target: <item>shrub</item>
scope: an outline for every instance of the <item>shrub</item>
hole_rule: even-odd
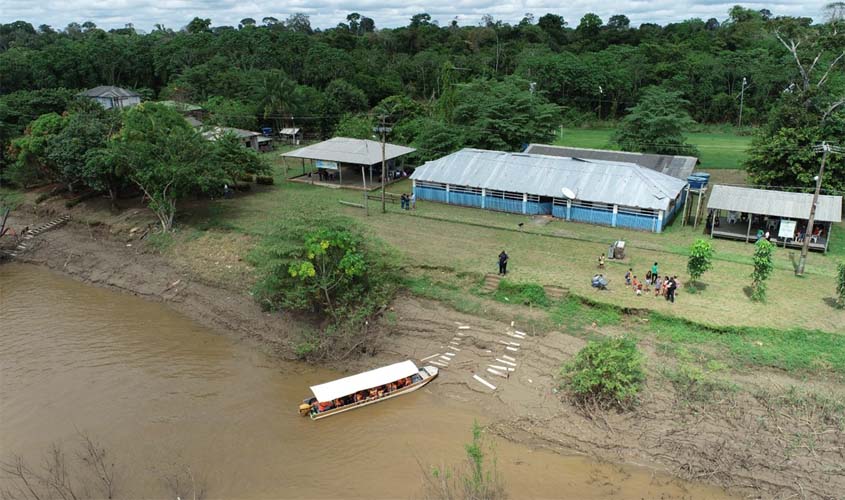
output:
[[[765,282],[771,274],[774,268],[772,257],[774,246],[768,241],[764,239],[759,239],[755,245],[755,252],[753,258],[753,270],[751,276],[752,280],[751,291],[751,299],[760,302],[765,301],[767,287]]]
[[[626,337],[619,337],[589,342],[573,359],[563,367],[564,385],[578,401],[615,405],[623,408],[629,406],[635,399],[645,380],[645,373],[643,367],[643,358],[633,339]]]
[[[499,281],[495,297],[500,300],[507,300],[508,302],[545,307],[550,303],[543,287],[536,284],[519,284],[504,280]]]
[[[687,269],[691,278],[690,285],[697,281],[704,273],[712,268],[712,259],[714,252],[712,245],[709,241],[702,239],[697,239],[690,248],[689,257],[687,265]]]
[[[258,175],[256,176],[255,177],[255,182],[260,185],[273,185],[274,183],[274,178],[271,176],[266,176]]]
[[[845,308],[845,262],[840,262],[837,267],[837,299],[836,303],[838,308]]]
[[[452,470],[444,467],[440,468],[434,467],[430,471],[425,471],[423,480],[424,484],[423,499],[454,499],[461,498],[471,500],[503,500],[509,497],[497,469],[495,457],[487,464],[487,459],[490,454],[488,445],[484,442],[481,426],[476,422],[472,427],[472,442],[465,445],[467,461],[465,468]]]
[[[343,357],[364,343],[367,320],[380,312],[393,297],[398,279],[383,244],[372,241],[364,236],[350,219],[324,217],[320,215],[316,224],[307,215],[300,219],[289,219],[268,236],[248,259],[259,268],[262,277],[253,289],[255,298],[267,309],[295,311],[311,315],[323,326],[305,337],[297,352],[300,356],[308,358]]]

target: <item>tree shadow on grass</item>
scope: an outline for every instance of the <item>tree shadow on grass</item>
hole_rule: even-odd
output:
[[[825,297],[823,300],[826,304],[832,308],[837,309],[842,309],[842,308],[837,301],[837,297]]]
[[[751,286],[745,286],[744,288],[743,286],[743,291],[747,298],[752,299],[753,289]]]
[[[691,294],[695,294],[699,293],[704,292],[708,289],[709,285],[703,282],[696,282],[694,283],[688,283],[684,286],[684,290]]]

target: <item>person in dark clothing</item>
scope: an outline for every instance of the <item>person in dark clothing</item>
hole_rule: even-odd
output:
[[[499,255],[498,259],[499,265],[499,275],[506,275],[507,271],[507,265],[509,257],[507,253],[503,250]]]
[[[666,300],[674,304],[675,292],[677,287],[677,283],[674,278],[670,278],[668,284],[667,289]]]

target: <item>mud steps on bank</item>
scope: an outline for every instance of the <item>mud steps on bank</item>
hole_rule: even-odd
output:
[[[9,257],[16,257],[23,253],[29,249],[29,245],[32,239],[45,232],[58,228],[67,223],[70,219],[70,215],[66,214],[58,218],[30,229],[25,232],[20,238],[18,244],[13,250],[5,251],[5,255]]]

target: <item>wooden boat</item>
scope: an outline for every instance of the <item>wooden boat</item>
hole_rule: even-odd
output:
[[[436,367],[430,366],[418,368],[411,360],[405,361],[311,387],[314,396],[304,400],[299,409],[301,415],[309,415],[312,420],[320,419],[394,398],[417,390],[426,385],[438,375],[439,371]],[[370,390],[377,390],[390,384],[404,384],[402,386],[390,391],[383,391],[381,396],[369,397]],[[354,401],[357,392],[367,396],[358,401]],[[340,405],[333,404],[338,400],[353,400]],[[327,407],[321,410],[320,406]]]

